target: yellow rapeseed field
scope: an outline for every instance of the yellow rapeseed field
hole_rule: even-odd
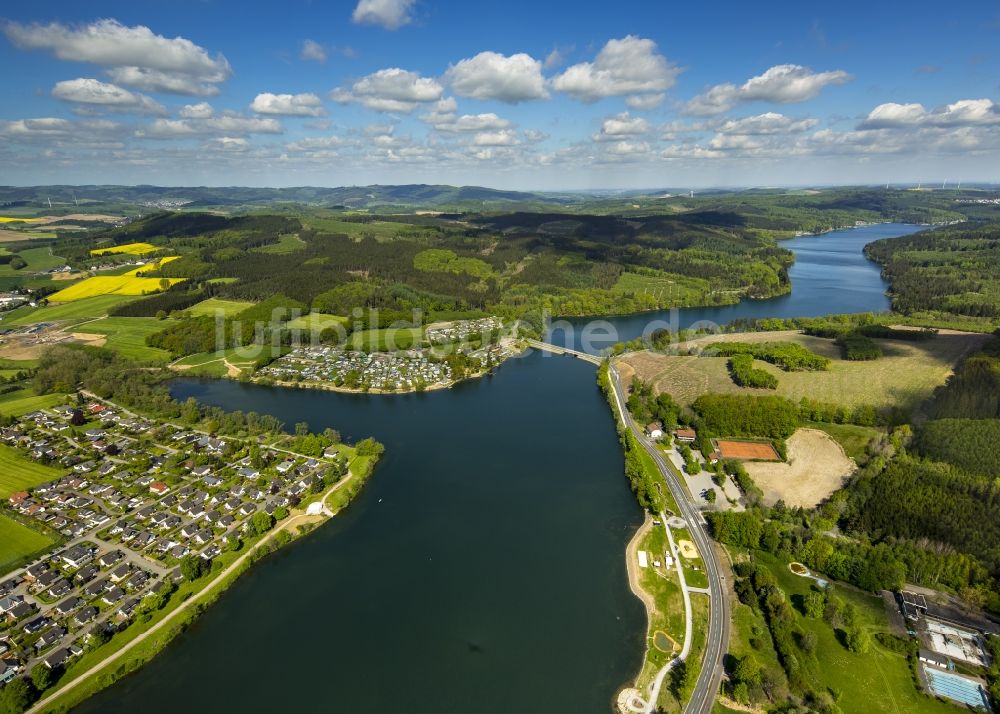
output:
[[[107,254],[119,254],[142,255],[158,250],[158,247],[148,243],[142,242],[136,242],[106,248],[91,250],[90,254],[96,256]]]
[[[96,296],[112,294],[123,295],[140,295],[158,292],[164,289],[165,281],[171,286],[184,281],[185,278],[138,277],[138,273],[155,269],[175,259],[179,256],[172,256],[161,259],[157,265],[144,265],[117,276],[100,276],[89,278],[55,293],[48,298],[50,302],[68,302]]]
[[[18,217],[12,217],[0,216],[0,224],[5,223],[17,222],[21,222],[30,223],[39,221],[40,219],[36,218]]]

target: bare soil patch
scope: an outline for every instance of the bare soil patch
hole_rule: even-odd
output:
[[[763,493],[765,504],[772,505],[781,499],[790,506],[814,507],[838,489],[856,468],[855,462],[846,455],[840,445],[824,432],[818,430],[802,428],[797,430],[787,441],[788,463],[773,463],[751,462],[745,464],[746,470]]]

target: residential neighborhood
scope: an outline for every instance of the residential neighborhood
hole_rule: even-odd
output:
[[[0,684],[41,665],[55,671],[165,604],[178,585],[212,569],[212,564],[223,552],[241,549],[244,539],[259,535],[310,496],[320,492],[347,473],[347,457],[336,444],[328,447],[321,456],[309,457],[272,446],[222,438],[139,417],[115,405],[94,400],[29,413],[0,432],[0,441],[28,458],[63,472],[62,477],[10,495],[3,507],[7,515],[50,535],[59,545],[20,569],[0,576]]]

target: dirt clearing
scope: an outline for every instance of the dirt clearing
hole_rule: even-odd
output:
[[[790,506],[814,507],[839,488],[856,467],[855,462],[846,455],[840,445],[824,432],[818,430],[802,428],[797,430],[787,441],[788,463],[766,463],[754,462],[745,464],[746,470],[764,494],[764,500],[767,505],[773,505],[780,499]]]

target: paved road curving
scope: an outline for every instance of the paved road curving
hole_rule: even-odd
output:
[[[622,420],[657,464],[686,522],[696,547],[701,554],[709,584],[708,592],[710,601],[709,624],[701,670],[694,690],[684,710],[685,714],[710,714],[719,688],[723,671],[722,660],[727,651],[730,631],[729,601],[726,595],[719,563],[714,546],[706,531],[701,514],[692,503],[680,476],[658,448],[647,439],[641,429],[633,420],[625,407],[627,399],[618,374],[613,366],[609,366],[609,374],[613,388],[616,405]],[[654,693],[647,704],[647,713],[652,712],[663,680],[670,665],[659,672],[654,683]]]

